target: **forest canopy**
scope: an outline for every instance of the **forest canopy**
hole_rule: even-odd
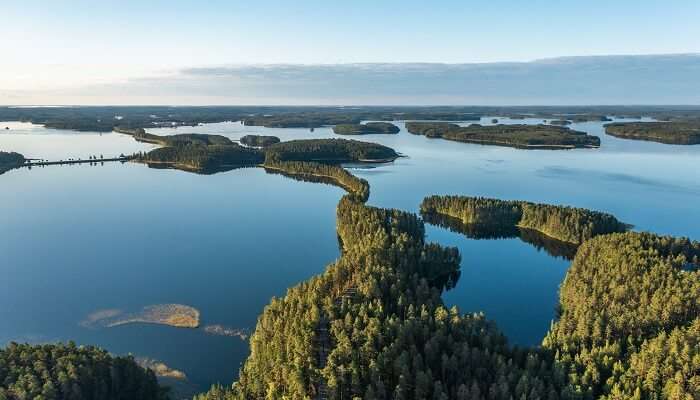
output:
[[[630,139],[653,141],[667,144],[690,145],[700,144],[700,121],[692,122],[637,122],[615,123],[605,125],[606,133],[619,138]]]
[[[333,127],[334,134],[347,135],[382,134],[395,134],[400,132],[399,127],[391,123],[385,122],[370,122],[363,124],[338,124]]]
[[[520,201],[509,201],[479,197],[457,196],[429,196],[424,199],[420,207],[422,213],[432,213],[445,215],[461,220],[463,224],[471,224],[495,226],[515,226],[535,230],[553,238],[570,243],[579,244],[595,236],[609,233],[626,231],[628,226],[609,214],[580,208],[542,204]]]
[[[281,161],[317,161],[338,163],[342,162],[363,161],[392,161],[399,156],[393,149],[379,144],[345,139],[307,139],[283,142],[270,146],[265,151],[266,162]]]
[[[255,135],[246,135],[240,138],[241,143],[247,146],[256,147],[266,147],[280,142],[279,138],[275,136]]]
[[[431,138],[441,138],[454,141],[490,145],[497,145],[528,149],[564,149],[600,146],[600,139],[596,136],[589,135],[584,132],[576,131],[563,126],[549,125],[502,124],[485,126],[478,124],[472,124],[468,126],[460,126],[453,123],[437,122],[406,122],[406,128],[410,133],[422,135]]]
[[[567,398],[634,399],[696,399],[700,397],[700,349],[698,332],[700,313],[700,273],[698,269],[700,243],[681,238],[666,237],[647,233],[619,233],[599,236],[586,242],[580,247],[560,289],[560,316],[544,340],[543,347],[553,353],[557,367],[568,372],[568,383],[564,389]]]
[[[27,399],[42,400],[127,400],[159,400],[168,398],[166,390],[158,386],[154,373],[141,367],[130,357],[113,357],[103,350],[91,346],[79,347],[72,343],[37,345],[10,343],[7,347],[0,349],[0,400],[23,400]]]

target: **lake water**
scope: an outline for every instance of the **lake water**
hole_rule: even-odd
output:
[[[107,309],[137,310],[149,304],[180,303],[200,309],[203,325],[218,324],[233,328],[254,328],[257,317],[272,296],[283,296],[287,288],[322,271],[339,254],[335,231],[335,206],[344,192],[334,186],[299,182],[252,167],[206,176],[171,170],[151,169],[143,165],[114,163],[101,166],[61,166],[15,170],[0,176],[2,198],[0,220],[0,345],[11,340],[37,342],[67,340],[103,346],[112,352],[156,359],[185,372],[191,382],[205,389],[212,382],[231,383],[248,352],[247,343],[238,338],[207,335],[203,331],[139,324],[92,330],[79,325],[92,312]],[[605,135],[601,122],[573,124],[572,128],[601,136],[602,148],[564,151],[536,151],[458,143],[412,135],[403,130],[397,135],[367,135],[357,139],[387,144],[408,157],[374,168],[348,167],[371,183],[370,205],[416,211],[423,197],[433,194],[464,194],[572,205],[609,212],[638,229],[700,239],[700,146],[675,146],[618,139]],[[555,257],[519,239],[479,240],[433,225],[427,225],[427,240],[458,247],[462,255],[462,276],[456,288],[445,294],[445,301],[465,312],[482,311],[499,325],[514,344],[538,345],[552,320],[559,287],[570,261]],[[153,148],[124,135],[58,131],[23,123],[2,123],[12,129],[0,132],[0,150],[20,152],[31,158],[58,159],[125,154]],[[234,139],[249,133],[273,134],[283,139],[335,137],[330,129],[271,129],[231,123],[148,130],[158,135],[189,132],[223,134]],[[536,123],[541,121],[500,119],[502,123]]]

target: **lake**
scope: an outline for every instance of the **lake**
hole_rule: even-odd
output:
[[[272,296],[283,296],[287,288],[320,272],[339,255],[335,229],[335,207],[344,191],[333,186],[299,182],[254,167],[205,176],[129,163],[110,163],[96,166],[80,165],[14,170],[0,176],[2,199],[0,257],[0,345],[10,341],[46,342],[60,340],[99,345],[112,352],[156,359],[186,373],[192,383],[203,389],[213,382],[231,383],[248,352],[247,343],[236,337],[212,336],[201,331],[135,323],[113,328],[86,328],[79,323],[96,310],[117,309],[134,311],[151,304],[182,303],[201,310],[202,325],[217,324],[236,329],[254,328],[257,317]],[[385,144],[408,156],[393,163],[371,167],[348,165],[353,173],[371,182],[369,205],[416,211],[423,197],[433,194],[460,194],[571,205],[609,212],[638,229],[700,239],[700,146],[678,146],[619,139],[605,135],[602,122],[573,123],[570,127],[601,137],[602,148],[560,151],[526,150],[452,142],[412,135],[403,129],[398,135],[368,135],[356,138]],[[463,272],[456,288],[444,294],[445,302],[467,312],[483,312],[499,326],[514,344],[539,345],[554,315],[558,287],[570,262],[517,239],[479,240],[433,225],[426,225],[427,240],[460,248]],[[126,154],[154,148],[121,134],[62,131],[12,121],[0,134],[0,150],[19,152],[30,158],[58,159]],[[283,139],[336,137],[329,128],[305,129],[278,129],[242,126],[238,121],[189,127],[150,129],[154,134],[195,133],[223,134],[233,139],[252,133],[278,136]],[[501,119],[500,123],[537,123],[542,121]],[[484,117],[481,124],[489,124],[492,117]]]

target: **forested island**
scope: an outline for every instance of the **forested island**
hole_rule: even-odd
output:
[[[256,150],[232,143],[228,145],[204,145],[194,144],[171,147],[158,148],[146,153],[137,154],[134,160],[138,162],[142,162],[154,167],[162,166],[202,173],[211,173],[249,166],[254,166],[263,162],[264,155]]]
[[[430,138],[441,138],[454,141],[490,145],[496,145],[513,147],[525,149],[566,149],[600,147],[600,139],[596,136],[589,135],[584,132],[572,130],[566,127],[551,125],[526,125],[522,124],[506,125],[502,124],[486,126],[478,124],[472,124],[465,127],[450,123],[418,122],[407,122],[406,127],[409,133],[423,135]]]
[[[375,143],[341,139],[306,139],[275,143],[261,148],[244,147],[223,136],[200,134],[189,134],[166,136],[151,135],[141,129],[134,131],[118,131],[132,135],[136,139],[165,146],[146,152],[133,155],[133,161],[145,163],[154,167],[162,166],[202,173],[211,173],[249,166],[257,166],[285,161],[309,161],[335,164],[345,162],[389,162],[397,158],[398,154],[391,148]]]
[[[394,134],[399,133],[400,129],[394,124],[386,122],[370,122],[363,124],[338,124],[333,127],[334,134],[347,135],[382,134]]]
[[[550,120],[549,123],[552,125],[559,125],[564,126],[572,124],[572,122],[568,120],[565,120],[558,119],[554,120]]]
[[[700,120],[693,122],[637,122],[613,123],[605,125],[606,133],[612,136],[620,138],[642,140],[658,142],[667,144],[688,145],[693,145],[700,144]]]
[[[167,167],[202,173],[211,173],[249,166],[271,165],[286,161],[306,161],[336,164],[346,162],[387,162],[395,160],[399,155],[392,149],[379,144],[345,139],[306,139],[281,142],[275,137],[252,136],[244,141],[251,143],[272,143],[261,147],[243,147],[224,136],[201,134],[184,134],[165,136],[160,136],[146,133],[143,129],[126,129],[120,128],[115,131],[133,136],[137,140],[164,146],[145,153],[135,154],[132,159],[137,162],[142,162],[154,167]]]
[[[598,235],[626,231],[628,226],[609,214],[580,208],[542,204],[520,201],[510,201],[478,197],[456,196],[429,196],[424,199],[420,207],[421,213],[428,214],[439,214],[459,219],[464,224],[468,224],[492,226],[514,226],[534,230],[558,240],[575,244],[579,244]]]
[[[340,163],[357,161],[364,162],[387,162],[392,161],[399,157],[398,153],[389,147],[374,143],[342,139],[305,139],[282,142],[265,148],[265,161],[310,161]]]
[[[73,342],[66,344],[33,345],[10,343],[6,348],[0,348],[0,400],[68,400],[72,399],[95,400],[164,400],[168,398],[166,389],[159,387],[154,372],[139,366],[132,357],[113,357],[103,350],[92,346],[76,346]]]
[[[19,167],[25,164],[26,161],[24,155],[14,152],[8,152],[0,151],[0,175],[8,171]]]
[[[246,135],[240,138],[241,143],[247,146],[254,147],[266,147],[280,142],[279,138],[275,136],[255,135]]]

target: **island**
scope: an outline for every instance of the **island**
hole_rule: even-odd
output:
[[[622,223],[610,214],[579,208],[534,203],[523,201],[511,201],[479,197],[457,196],[429,196],[424,199],[420,207],[421,213],[430,214],[439,214],[459,219],[463,224],[472,224],[494,226],[514,226],[534,230],[557,240],[578,245],[596,236],[610,233],[627,231],[629,225]]]
[[[651,141],[667,144],[686,145],[695,145],[700,144],[700,121],[690,122],[633,122],[613,123],[605,125],[605,129],[607,134],[618,138]]]
[[[255,135],[246,135],[240,138],[241,143],[247,146],[254,147],[266,147],[280,142],[279,138],[275,136]]]
[[[136,312],[126,312],[116,309],[99,310],[89,315],[85,320],[81,321],[80,325],[87,328],[108,328],[135,323],[144,323],[166,325],[181,328],[195,328],[199,327],[200,321],[200,311],[190,306],[179,304],[157,304],[147,306]]]
[[[556,120],[550,120],[549,124],[550,123],[552,125],[557,125],[564,126],[572,124],[572,122],[568,120],[558,119],[554,119]]]
[[[135,140],[146,143],[157,144],[163,146],[172,146],[199,145],[207,146],[212,145],[234,145],[235,143],[225,136],[221,135],[203,134],[180,134],[160,136],[148,133],[142,128],[131,129],[129,128],[115,127],[114,132],[133,136]]]
[[[333,133],[341,135],[353,135],[376,134],[395,134],[400,131],[399,127],[391,123],[385,122],[370,122],[363,124],[338,124],[333,127]]]
[[[0,151],[0,175],[10,170],[23,166],[26,162],[25,157],[21,154],[14,152],[6,152]]]
[[[572,130],[567,127],[548,125],[531,125],[519,124],[507,125],[503,124],[487,126],[472,124],[465,127],[450,123],[438,122],[406,122],[406,128],[410,133],[422,135],[431,138],[441,138],[454,141],[490,145],[506,146],[524,149],[562,149],[585,148],[595,148],[600,146],[600,139],[596,136],[589,135],[584,132]]]
[[[263,154],[252,149],[235,144],[228,145],[189,145],[174,147],[166,147],[155,149],[147,153],[138,153],[133,161],[145,163],[152,167],[166,167],[207,174],[248,166],[254,166],[260,164],[264,158]]]
[[[147,133],[144,129],[130,130],[119,129],[115,131],[133,136],[137,140],[164,146],[145,153],[141,152],[129,157],[132,161],[144,163],[154,168],[172,168],[204,174],[209,174],[243,167],[260,166],[264,164],[273,170],[275,163],[286,161],[306,161],[336,164],[346,162],[380,163],[394,161],[399,155],[389,147],[374,143],[343,139],[305,139],[274,143],[260,148],[244,147],[223,136],[200,134],[183,134],[167,136],[160,136]]]
[[[393,161],[400,156],[392,148],[374,143],[343,139],[305,139],[282,142],[265,148],[265,163],[273,161],[308,161],[337,163],[348,162],[357,162],[380,163]]]

